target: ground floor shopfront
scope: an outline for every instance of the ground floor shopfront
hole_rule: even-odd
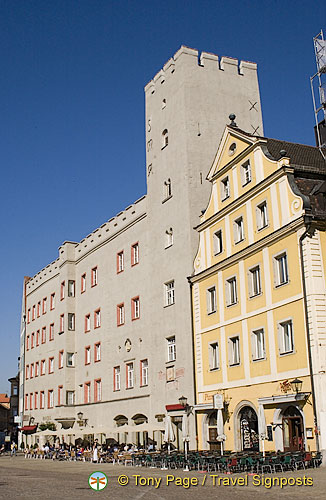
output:
[[[219,392],[223,401],[222,410],[217,410],[214,401],[214,391],[201,395],[203,402],[195,406],[197,421],[198,445],[199,449],[208,450],[221,449],[221,444],[217,422],[217,412],[222,411],[224,427],[223,431],[224,437],[222,444],[225,450],[241,451],[274,451],[316,450],[316,441],[311,390],[309,377],[302,377],[302,386],[298,392],[293,389],[289,381],[260,384],[243,387],[236,387],[225,390]],[[259,419],[265,419],[264,431],[265,439],[261,434],[262,430],[259,424]]]

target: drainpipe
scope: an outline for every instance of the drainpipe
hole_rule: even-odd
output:
[[[194,315],[193,306],[193,293],[192,295],[193,288],[193,284],[190,280],[189,278],[188,278],[190,285],[190,291],[191,313],[191,319],[192,341],[192,346],[193,368],[193,375],[194,397],[194,401],[195,405],[197,403],[196,390],[196,372],[195,357],[194,336],[194,328],[193,313]],[[198,431],[197,418],[196,411],[194,411],[195,423],[195,427],[196,447],[196,451],[198,451]]]
[[[301,270],[303,286],[303,292],[305,315],[306,329],[308,350],[309,366],[311,384],[312,400],[315,430],[317,430],[317,433],[315,433],[316,439],[316,446],[318,452],[320,450],[319,441],[318,425],[317,412],[315,398],[315,388],[313,372],[312,356],[310,343],[309,322],[306,285],[305,276],[304,262],[303,255],[303,241],[309,233],[312,224],[311,217],[305,217],[306,229],[299,239],[300,250],[301,266]]]

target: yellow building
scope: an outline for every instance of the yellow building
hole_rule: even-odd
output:
[[[277,450],[316,449],[319,431],[325,436],[325,406],[321,393],[326,390],[325,375],[326,364],[325,349],[325,267],[326,262],[325,213],[325,161],[317,148],[249,135],[236,127],[234,115],[230,115],[231,125],[227,126],[208,177],[212,185],[210,200],[197,229],[199,233],[199,248],[195,259],[193,276],[189,279],[192,287],[196,389],[196,405],[198,449],[217,449],[220,445],[217,428],[217,409],[221,408],[224,425],[224,448],[230,450]],[[314,300],[321,300],[316,307]]]

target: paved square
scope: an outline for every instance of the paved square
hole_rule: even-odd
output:
[[[275,486],[268,488],[262,485],[252,485],[255,480],[257,484],[262,481],[262,476],[258,477],[236,474],[228,475],[222,474],[217,477],[212,477],[215,473],[202,473],[197,471],[185,472],[179,470],[165,471],[158,469],[134,467],[108,464],[95,464],[79,462],[63,462],[47,460],[24,459],[24,456],[12,457],[0,457],[0,499],[13,500],[22,498],[27,499],[86,499],[95,496],[112,500],[135,500],[139,499],[152,500],[165,500],[202,499],[209,500],[219,498],[227,498],[241,500],[252,500],[264,498],[272,500],[282,498],[289,500],[317,500],[326,498],[326,469],[309,469],[305,471],[289,472],[264,476],[264,480],[271,478],[282,478],[288,482],[290,478],[294,478],[289,482],[300,479],[302,483],[308,480],[303,477],[312,478],[313,486]],[[92,491],[87,483],[91,472],[102,471],[108,476],[108,484],[106,488],[100,491]],[[236,486],[218,485],[218,481],[232,481],[237,480],[240,484]],[[119,485],[119,481],[129,482],[124,486]],[[247,481],[248,485],[240,485]],[[193,485],[187,486],[192,481]]]

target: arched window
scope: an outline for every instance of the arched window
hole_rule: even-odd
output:
[[[168,131],[166,128],[162,133],[162,149],[166,147],[168,144]]]
[[[242,444],[242,450],[246,451],[247,450],[259,451],[259,446],[258,423],[258,418],[256,413],[254,409],[249,406],[244,406],[240,411],[239,415],[240,423],[240,428]]]

